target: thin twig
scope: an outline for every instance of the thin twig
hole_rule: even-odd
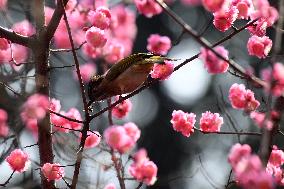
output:
[[[72,48],[70,49],[50,49],[50,52],[54,53],[59,52],[72,52]],[[77,47],[74,49],[77,50],[81,49],[84,44],[86,44],[86,41],[85,41]]]

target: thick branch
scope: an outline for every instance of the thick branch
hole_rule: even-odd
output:
[[[4,38],[12,42],[13,43],[19,44],[27,47],[30,47],[32,39],[31,37],[27,37],[19,34],[13,31],[8,29],[1,26],[0,27],[0,37],[3,38]]]
[[[57,6],[48,25],[47,28],[47,40],[50,41],[54,35],[55,32],[57,28],[64,13],[64,6],[66,6],[66,5],[68,1],[69,0],[62,0],[63,2],[63,6],[61,0],[57,0]]]

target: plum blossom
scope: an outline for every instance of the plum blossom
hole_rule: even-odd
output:
[[[260,104],[259,101],[256,100],[254,96],[254,93],[250,90],[246,90],[244,85],[242,84],[236,84],[236,83],[232,85],[229,91],[229,99],[231,103],[233,108],[238,109],[242,109],[248,112],[250,112],[256,110]]]
[[[112,149],[116,150],[121,153],[125,153],[134,147],[135,143],[136,143],[140,136],[140,132],[141,132],[135,124],[131,123],[128,123],[122,126],[118,125],[114,125],[107,128],[104,132],[104,137],[106,141],[106,142]]]
[[[94,26],[103,30],[106,29],[110,28],[111,16],[110,10],[106,7],[99,7],[94,11],[89,11],[88,16],[89,20],[93,26]]]
[[[150,74],[151,74],[151,77],[156,79],[165,80],[173,73],[174,69],[174,64],[169,61],[167,61],[166,59],[165,64],[154,64],[153,70],[152,70]]]
[[[153,0],[134,0],[134,2],[137,8],[138,12],[149,18],[154,17],[152,16],[157,15],[161,13],[162,11],[162,9],[158,3],[157,3]]]
[[[99,144],[101,140],[101,136],[100,136],[99,132],[95,131],[91,132],[92,131],[88,131],[87,134],[88,135],[85,142],[85,148],[91,148],[95,147]],[[82,137],[81,135],[80,139]]]
[[[171,122],[174,130],[178,132],[181,132],[184,136],[189,137],[194,131],[194,125],[196,121],[195,117],[197,116],[193,113],[190,113],[184,112],[181,110],[174,110],[172,114],[172,118],[170,122]]]
[[[220,9],[222,10],[213,13],[214,17],[213,23],[216,28],[221,31],[224,32],[230,28],[237,18],[238,14],[238,9],[236,7],[232,6],[228,9],[226,10]]]
[[[254,9],[253,5],[252,0],[233,0],[231,5],[236,7],[238,10],[238,19],[248,19],[251,14],[252,13]]]
[[[49,163],[45,163],[42,167],[41,170],[43,174],[48,181],[56,180],[60,180],[64,175],[64,168],[58,163],[52,163],[54,164]]]
[[[35,94],[31,96],[30,96],[24,104],[23,103],[21,117],[24,122],[29,119],[35,119],[40,120],[45,117],[47,111],[49,107],[50,103],[47,96],[39,94]]]
[[[140,150],[133,155],[134,159],[134,162],[130,165],[129,170],[130,174],[138,181],[140,182],[144,182],[147,185],[153,185],[157,179],[157,171],[158,169],[155,163],[149,160],[148,156],[147,158],[147,153],[145,149],[141,149],[143,150]]]
[[[223,118],[218,114],[220,113],[212,113],[209,111],[204,112],[206,113],[202,113],[202,116],[200,120],[200,127],[201,131],[208,132],[219,132],[222,124],[223,124]]]
[[[171,41],[169,37],[165,36],[161,36],[157,34],[151,34],[147,40],[148,44],[147,45],[147,50],[155,54],[164,55],[166,55],[170,49],[171,47]]]
[[[247,48],[249,53],[249,55],[257,56],[259,58],[265,58],[268,54],[270,51],[272,47],[272,40],[267,37],[268,36],[259,37],[255,35],[254,35],[250,37],[247,44]]]
[[[113,116],[118,119],[121,119],[128,115],[129,111],[130,112],[132,108],[132,103],[129,99],[125,99],[127,100],[124,100],[113,108],[112,111]],[[118,100],[118,98],[115,99]]]
[[[222,9],[224,4],[225,4],[225,1],[227,0],[202,0],[202,4],[206,10],[210,11],[208,12],[213,12],[213,13]]]
[[[35,34],[35,29],[31,23],[27,20],[23,20],[23,21],[15,23],[12,27],[12,30],[15,32],[25,36],[30,36],[34,34]]]
[[[27,154],[20,149],[14,149],[10,154],[6,159],[6,160],[13,171],[15,171],[21,173],[25,171],[27,171],[26,170],[30,164],[29,158]]]
[[[204,61],[204,66],[208,72],[209,73],[214,74],[225,73],[229,67],[229,64],[225,61],[216,56],[211,50],[205,48],[201,48],[201,53],[199,57],[200,59]],[[218,46],[214,48],[215,51],[220,54],[223,58],[228,59],[228,51],[222,46]]]
[[[107,40],[107,38],[104,30],[102,30],[99,28],[93,26],[86,31],[86,35],[85,35],[87,43],[93,47],[95,48],[102,47],[106,44]]]
[[[265,170],[262,166],[261,160],[260,159],[257,155],[251,154],[251,148],[247,145],[235,144],[231,149],[229,155],[229,161],[232,166],[237,182],[237,184],[243,187],[243,188],[256,189],[263,188],[270,189],[274,188],[274,180],[272,177],[272,175],[265,171]]]

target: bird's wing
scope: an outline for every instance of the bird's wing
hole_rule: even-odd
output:
[[[113,81],[115,79],[122,73],[135,63],[142,62],[143,59],[149,58],[153,56],[153,54],[147,53],[138,53],[129,56],[121,60],[117,63],[112,66],[106,75],[105,78],[106,79],[109,81]]]

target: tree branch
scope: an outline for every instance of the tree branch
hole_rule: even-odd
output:
[[[12,42],[13,43],[19,44],[27,47],[31,47],[32,39],[31,37],[27,37],[19,34],[13,31],[8,29],[1,26],[0,27],[0,37],[3,38],[4,38]]]

